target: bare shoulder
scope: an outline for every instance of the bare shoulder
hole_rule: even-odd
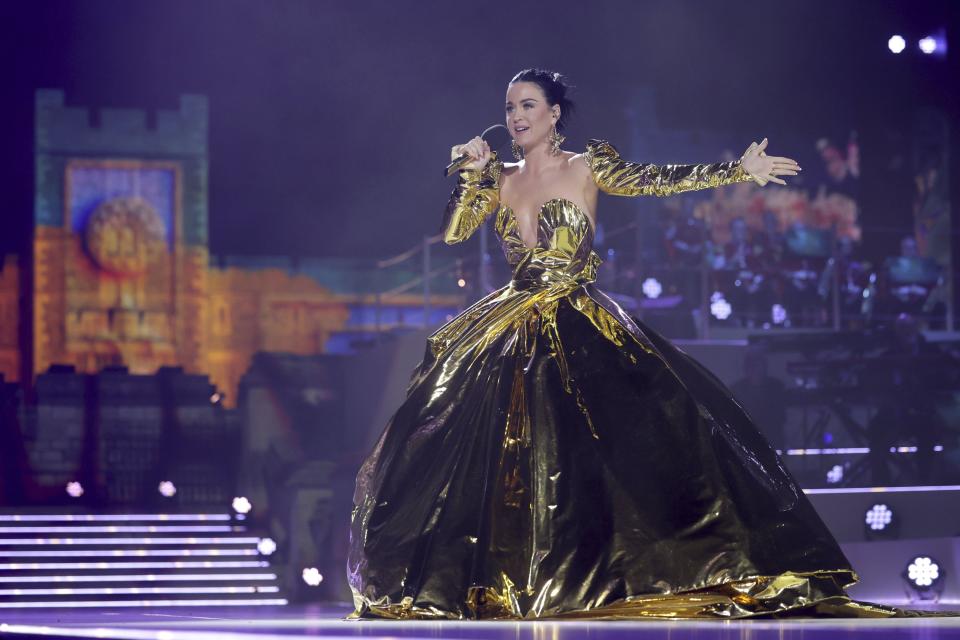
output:
[[[584,172],[590,171],[585,159],[585,153],[579,153],[567,151],[563,153],[567,156],[567,164],[579,171]]]
[[[578,179],[580,179],[585,183],[593,184],[592,174],[590,168],[585,160],[583,153],[568,152],[564,152],[567,156],[567,161],[568,167]]]

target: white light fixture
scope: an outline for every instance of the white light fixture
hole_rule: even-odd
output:
[[[940,580],[941,574],[939,564],[932,558],[928,556],[919,556],[912,559],[908,565],[906,574],[909,580],[915,587],[927,588],[932,586]]]
[[[893,513],[886,504],[875,504],[865,513],[865,523],[872,531],[881,531],[891,524],[893,517]]]
[[[929,601],[938,602],[943,593],[945,586],[945,574],[943,568],[933,557],[925,555],[918,555],[911,559],[901,575],[906,585],[908,594],[911,601]]]
[[[249,513],[252,508],[250,501],[245,497],[235,497],[232,502],[232,506],[235,511],[239,514],[245,514]]]
[[[60,547],[67,545],[171,545],[175,544],[194,545],[231,545],[256,544],[260,538],[246,536],[240,537],[164,537],[149,537],[96,537],[62,538],[39,537],[35,538],[3,538],[4,544],[35,545],[53,546]],[[11,555],[5,551],[3,555]]]
[[[276,551],[277,547],[276,543],[270,538],[263,538],[257,543],[257,548],[260,554],[265,555],[271,555]]]
[[[902,36],[898,35],[894,35],[889,38],[888,43],[888,47],[891,52],[895,54],[898,54],[905,50],[906,45],[906,41]]]
[[[67,483],[66,487],[66,491],[71,497],[75,498],[79,498],[84,494],[84,490],[80,482],[72,481]]]
[[[773,323],[778,325],[782,324],[786,321],[787,317],[787,313],[785,308],[780,304],[774,304],[771,308],[771,318]]]
[[[644,280],[642,284],[642,291],[648,298],[655,299],[659,297],[662,294],[663,288],[660,282],[656,278],[649,277]]]
[[[838,464],[833,466],[827,473],[827,482],[831,484],[835,484],[841,481],[843,477],[843,473],[844,469],[843,466]]]
[[[173,497],[176,493],[176,487],[172,481],[161,481],[158,487],[158,490],[161,495],[165,497]]]
[[[318,569],[313,567],[303,569],[302,576],[304,581],[310,586],[318,586],[322,582],[323,578]]]
[[[721,294],[714,294],[715,298],[712,298],[712,301],[710,305],[710,311],[713,316],[719,320],[726,320],[732,313],[732,307],[729,302],[724,299]]]
[[[192,606],[203,607],[226,606],[285,606],[289,604],[288,600],[284,598],[260,599],[178,599],[139,600],[135,599],[121,600],[93,600],[71,601],[66,600],[24,601],[0,602],[0,608],[21,609],[85,608],[124,607],[175,607]],[[27,629],[37,633],[50,630],[46,627],[19,625],[18,629]],[[15,625],[7,625],[5,630],[9,631]]]
[[[231,515],[222,513],[212,514],[163,514],[126,513],[124,514],[0,514],[0,522],[43,522],[47,521],[66,522],[98,522],[123,521],[230,521]]]

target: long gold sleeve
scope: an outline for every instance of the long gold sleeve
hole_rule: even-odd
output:
[[[499,206],[499,178],[503,163],[497,156],[497,151],[492,151],[490,160],[482,170],[464,169],[459,170],[457,183],[450,197],[444,214],[443,231],[443,239],[446,244],[455,244],[468,239]]]
[[[608,194],[626,196],[652,195],[663,196],[694,190],[723,186],[729,184],[751,181],[751,177],[742,167],[739,161],[720,162],[707,164],[673,164],[659,165],[626,161],[621,158],[618,151],[606,140],[590,139],[587,144],[584,158],[592,173],[594,180],[600,189]]]

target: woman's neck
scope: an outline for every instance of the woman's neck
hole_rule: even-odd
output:
[[[558,164],[558,160],[561,156],[552,154],[548,145],[544,143],[536,145],[528,151],[525,149],[523,155],[523,171],[535,174],[539,174],[554,167]]]

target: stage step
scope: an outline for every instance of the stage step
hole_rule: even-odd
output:
[[[960,537],[960,485],[916,486],[815,488],[804,490],[835,538],[841,542],[857,542],[884,539],[912,539],[950,537]]]
[[[286,605],[288,601],[281,592],[280,581],[269,560],[270,544],[260,545],[262,538],[248,530],[241,514],[215,513],[74,513],[0,512],[0,609],[122,607],[220,606]]]

